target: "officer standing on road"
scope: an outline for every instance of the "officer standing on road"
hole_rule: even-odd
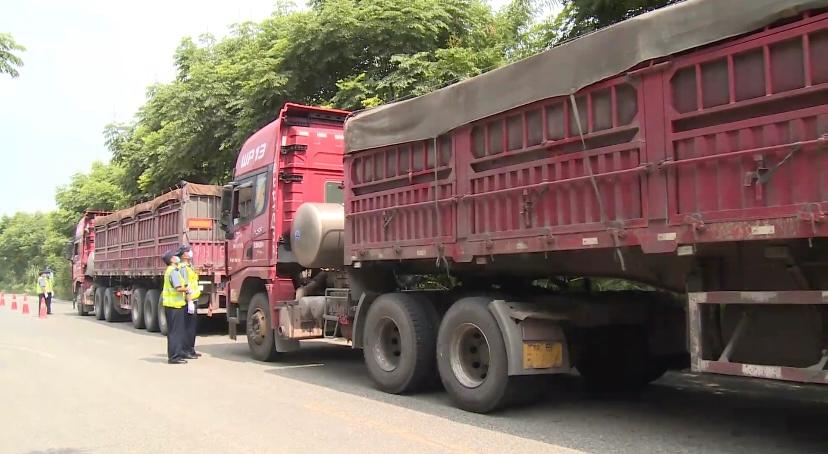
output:
[[[50,270],[46,269],[41,272],[38,278],[37,289],[39,296],[39,301],[45,302],[47,310],[47,314],[51,314],[51,303],[53,292],[53,282],[50,276]]]
[[[167,342],[168,364],[182,364],[186,363],[185,347],[187,343],[185,321],[186,307],[187,303],[184,295],[186,291],[186,281],[182,278],[179,268],[180,258],[176,255],[176,251],[172,250],[164,254],[163,259],[168,266],[165,271],[162,295],[162,301],[168,325]]]
[[[179,249],[177,254],[181,259],[181,263],[179,268],[181,276],[187,286],[187,291],[186,295],[187,303],[187,311],[184,317],[185,321],[187,340],[184,349],[187,359],[196,359],[202,355],[194,350],[197,331],[197,310],[198,300],[201,294],[198,282],[198,275],[192,264],[193,254],[192,249],[187,245],[182,245]]]

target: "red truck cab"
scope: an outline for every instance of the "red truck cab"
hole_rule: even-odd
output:
[[[270,302],[289,300],[294,298],[296,273],[302,270],[290,249],[290,229],[296,210],[305,202],[343,203],[343,161],[344,147],[343,124],[349,112],[288,103],[283,107],[277,119],[259,130],[246,141],[238,157],[232,183],[225,186],[222,199],[222,220],[227,236],[227,267],[229,279],[225,293],[228,303],[228,318],[233,336],[236,323],[249,321],[248,311],[255,296],[264,294]],[[256,327],[261,327],[263,332],[277,319],[273,303],[254,307]]]
[[[95,216],[99,216],[108,214],[108,212],[88,210],[84,212],[83,216],[79,221],[76,227],[75,235],[72,242],[70,255],[69,259],[72,264],[72,288],[76,306],[79,313],[83,311],[82,315],[85,315],[87,308],[83,296],[85,291],[91,288],[92,284],[91,269],[94,265],[95,234],[94,225]]]

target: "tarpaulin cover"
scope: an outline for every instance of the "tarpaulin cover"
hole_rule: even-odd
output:
[[[97,226],[104,226],[110,223],[120,221],[128,218],[132,218],[141,213],[154,211],[167,202],[174,200],[180,201],[191,195],[202,195],[220,197],[222,190],[222,186],[187,183],[182,187],[163,194],[149,201],[120,210],[106,216],[96,217],[95,222]]]
[[[346,150],[350,152],[433,138],[460,126],[521,106],[549,98],[572,94],[591,84],[622,73],[646,61],[668,56],[760,29],[780,19],[797,15],[807,10],[828,7],[828,0],[689,0],[678,4],[638,16],[512,64],[416,98],[382,106],[359,113],[347,121],[345,128]]]

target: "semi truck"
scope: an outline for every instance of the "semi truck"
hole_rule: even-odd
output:
[[[356,113],[287,104],[276,121],[254,134],[240,150],[232,182],[222,187],[219,222],[225,237],[225,268],[213,294],[226,314],[231,339],[243,327],[252,357],[265,361],[279,360],[308,339],[343,338],[362,351],[367,371],[381,391],[410,394],[441,383],[457,407],[481,413],[535,399],[554,375],[578,373],[588,386],[599,389],[636,389],[656,379],[671,367],[736,376],[828,384],[828,288],[826,281],[828,186],[828,0],[690,0],[623,22],[507,66],[419,97]]]
[[[289,104],[285,105],[277,119],[257,132],[248,142],[251,146],[239,154],[239,168],[256,168],[255,172],[235,185],[235,211],[234,227],[240,234],[240,241],[227,241],[220,222],[222,186],[181,182],[177,188],[148,201],[114,212],[87,211],[78,223],[71,256],[76,309],[79,315],[94,314],[98,319],[110,322],[131,321],[135,328],[167,334],[167,323],[161,305],[161,293],[165,268],[162,255],[186,243],[192,248],[202,294],[197,309],[198,315],[224,317],[227,311],[228,296],[240,291],[240,284],[250,276],[271,280],[277,270],[269,268],[270,243],[280,247],[284,258],[289,248],[287,238],[270,219],[277,213],[284,217],[284,225],[289,225],[297,206],[305,201],[328,203],[342,203],[342,160],[344,145],[342,124],[348,112]],[[285,259],[280,268],[289,267],[291,262]]]
[[[79,315],[95,314],[96,318],[110,322],[131,321],[135,328],[166,334],[167,324],[165,313],[161,308],[161,292],[166,265],[160,257],[167,251],[176,249],[182,244],[190,244],[194,254],[194,263],[202,293],[197,310],[197,314],[210,316],[227,312],[216,296],[220,285],[225,279],[225,246],[218,222],[221,190],[220,186],[183,183],[180,187],[146,202],[111,213],[87,212],[78,224],[73,257],[73,275],[76,309]]]

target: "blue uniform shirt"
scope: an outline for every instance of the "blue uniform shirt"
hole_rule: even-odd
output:
[[[186,286],[186,279],[181,276],[182,269],[180,267],[178,270],[174,271],[170,274],[171,283],[174,288],[183,287],[181,286]]]
[[[184,283],[181,285],[187,285],[188,281],[189,283],[188,277],[188,273],[187,266],[182,263],[178,269],[178,273],[183,281]]]

